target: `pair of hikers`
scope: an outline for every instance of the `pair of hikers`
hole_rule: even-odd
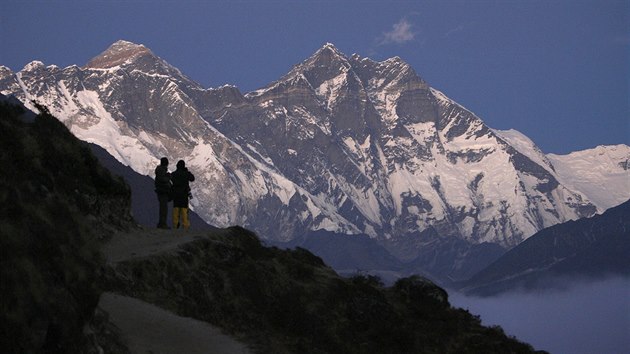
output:
[[[164,156],[160,161],[160,165],[155,168],[155,189],[159,204],[159,221],[157,227],[163,229],[169,229],[166,221],[168,212],[168,202],[173,200],[173,227],[178,228],[181,226],[186,230],[191,226],[188,217],[188,201],[191,196],[189,183],[195,180],[194,175],[187,169],[183,160],[179,160],[176,165],[177,169],[172,173],[168,172],[169,160]]]

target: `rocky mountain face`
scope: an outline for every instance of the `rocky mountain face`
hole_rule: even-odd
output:
[[[576,184],[565,184],[549,158],[533,145],[515,143],[514,134],[492,130],[478,117],[427,84],[400,57],[378,62],[355,55],[347,57],[331,44],[327,44],[280,79],[259,90],[242,95],[234,86],[204,89],[143,46],[119,40],[83,67],[72,66],[63,69],[34,61],[16,74],[6,67],[0,67],[0,92],[13,95],[28,104],[33,99],[49,107],[79,138],[100,145],[122,163],[143,174],[151,175],[160,156],[167,156],[173,161],[184,159],[195,174],[193,208],[206,221],[216,226],[243,225],[274,241],[298,240],[310,231],[324,230],[340,234],[366,234],[377,241],[403,262],[416,259],[420,250],[457,237],[466,247],[487,242],[511,248],[539,230],[558,223],[592,215],[600,210]]]

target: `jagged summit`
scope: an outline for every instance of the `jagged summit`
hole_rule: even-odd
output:
[[[300,63],[293,66],[291,70],[281,78],[261,89],[248,93],[246,96],[251,98],[260,96],[267,92],[283,87],[305,86],[316,91],[324,82],[345,74],[353,70],[348,58],[338,49],[331,43],[326,43],[312,55]]]
[[[135,60],[135,59],[148,54],[153,56],[153,53],[146,47],[144,45],[138,44],[123,40],[119,40],[111,45],[108,49],[92,59],[86,64],[85,68],[97,68],[106,69],[121,65],[127,62]]]
[[[348,86],[358,90],[361,85],[371,91],[381,89],[387,86],[392,87],[399,84],[407,89],[419,88],[427,89],[428,85],[422,78],[418,76],[411,66],[401,58],[397,56],[381,61],[376,61],[369,58],[364,58],[357,54],[348,57],[333,44],[328,42],[318,49],[309,57],[300,63],[295,65],[288,73],[278,80],[261,89],[249,93],[245,96],[252,98],[260,96],[269,91],[282,87],[289,87],[298,85],[309,87],[326,101],[330,101],[330,89]],[[369,88],[374,85],[378,87]]]
[[[303,74],[308,80],[315,79],[316,82],[320,79],[313,76],[326,76],[326,79],[334,77],[351,69],[351,65],[347,57],[331,43],[327,43],[319,49],[310,57],[296,66],[294,68],[287,76],[289,78],[295,77],[296,75]],[[314,85],[315,87],[319,85]]]
[[[344,53],[341,52],[334,44],[330,43],[325,43],[321,48],[317,50],[311,58],[315,57],[318,58],[340,58],[347,59]]]
[[[34,60],[27,64],[26,64],[22,70],[23,71],[32,71],[43,68],[45,67],[44,63],[40,61],[36,60]]]
[[[423,88],[427,88],[426,84],[423,79],[419,77],[411,65],[398,56],[391,57],[382,61],[377,61],[367,57],[364,58],[357,54],[355,54],[351,57],[350,61],[353,67],[364,76],[384,78],[383,83],[393,81],[397,82],[402,81],[412,81],[420,84]]]

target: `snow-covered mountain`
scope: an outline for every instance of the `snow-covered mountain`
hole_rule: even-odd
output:
[[[567,155],[545,154],[526,136],[516,130],[500,131],[494,131],[518,150],[554,175],[561,184],[572,190],[580,192],[597,207],[599,213],[618,205],[630,199],[630,147],[622,144],[611,146],[599,146],[595,148],[573,152]]]
[[[626,145],[617,145],[613,146],[601,146],[591,149],[575,152],[565,155],[547,154],[555,169],[559,180],[568,187],[574,190],[578,190],[602,211],[621,204],[630,199],[630,147]]]
[[[0,91],[24,101],[36,100],[49,107],[79,138],[102,146],[120,161],[143,174],[151,174],[159,158],[166,155],[173,161],[184,158],[198,179],[193,184],[193,208],[207,222],[219,226],[241,224],[274,241],[288,241],[302,236],[309,230],[324,230],[346,234],[366,234],[386,245],[398,258],[413,259],[417,249],[436,240],[422,238],[430,229],[437,238],[456,237],[470,243],[492,242],[511,248],[540,229],[569,220],[590,216],[609,205],[611,190],[582,190],[584,185],[571,178],[571,161],[564,163],[561,157],[544,155],[530,140],[518,133],[493,131],[477,116],[427,84],[409,65],[398,57],[379,62],[356,55],[348,57],[328,43],[277,81],[244,96],[235,86],[204,89],[143,46],[120,40],[83,67],[71,66],[63,69],[33,61],[17,73],[0,66]]]

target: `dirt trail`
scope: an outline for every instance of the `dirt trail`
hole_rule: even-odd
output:
[[[132,354],[204,353],[209,354],[231,354],[250,353],[246,346],[229,336],[222,334],[220,329],[205,322],[176,315],[158,307],[138,299],[111,293],[102,293],[98,307],[109,313],[111,322],[119,328]],[[182,244],[204,237],[211,233],[226,232],[222,230],[210,231],[198,231],[188,232],[181,230],[142,229],[115,235],[103,249],[108,264],[115,267],[116,263],[126,260],[145,257],[175,249]]]
[[[170,230],[142,228],[125,233],[116,233],[103,249],[108,264],[112,265],[121,261],[145,257],[175,249],[180,245],[197,239],[206,237],[210,234],[214,234],[227,232],[221,229],[209,231],[185,231],[180,229]]]

